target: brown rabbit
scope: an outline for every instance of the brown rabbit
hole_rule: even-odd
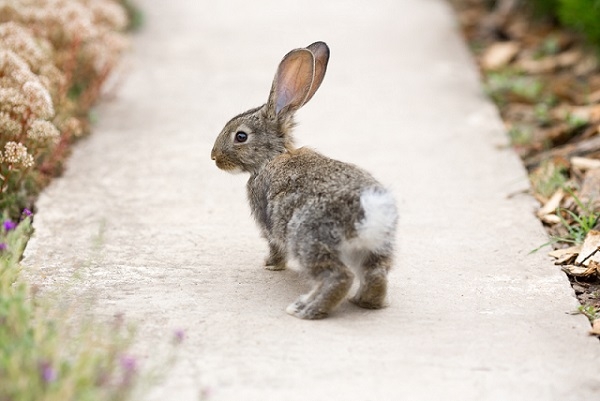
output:
[[[387,275],[392,263],[397,217],[396,205],[392,194],[365,171],[353,165],[328,158],[308,148],[295,149],[291,133],[294,113],[312,98],[324,78],[329,57],[329,48],[324,42],[316,42],[307,47],[293,50],[284,57],[279,66],[266,104],[236,116],[227,123],[216,140],[210,155],[220,169],[231,172],[249,172],[247,191],[253,215],[270,246],[270,254],[266,261],[267,269],[284,270],[287,260],[294,258],[315,282],[312,290],[289,305],[286,312],[300,318],[316,319],[325,317],[344,299],[352,285],[354,274],[360,278],[360,287],[352,302],[364,308],[376,309],[384,307],[387,289]]]

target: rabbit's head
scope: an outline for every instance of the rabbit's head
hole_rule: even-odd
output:
[[[220,169],[231,172],[256,172],[263,166],[278,155],[293,149],[293,140],[291,133],[294,123],[293,114],[310,100],[319,87],[324,77],[329,57],[329,47],[323,42],[316,42],[305,48],[295,49],[289,52],[280,63],[273,82],[267,103],[257,108],[249,110],[231,119],[225,126],[217,138],[211,153],[212,158]]]

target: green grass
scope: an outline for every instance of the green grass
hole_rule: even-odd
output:
[[[578,214],[570,210],[559,208],[558,215],[568,232],[568,236],[560,239],[564,242],[579,244],[583,243],[588,233],[593,229],[600,218],[600,213],[591,208],[587,205],[584,205],[581,201],[573,192],[570,188],[565,187],[565,190],[569,193],[576,203],[581,213]],[[561,211],[562,211],[572,218],[570,222],[563,218]]]
[[[594,322],[595,320],[600,319],[600,309],[599,309],[592,305],[582,305],[578,307],[578,312],[586,316],[590,321],[590,322]]]
[[[561,223],[568,233],[563,236],[557,236],[553,237],[554,243],[561,242],[572,244],[582,244],[584,241],[588,233],[593,229],[600,218],[600,213],[582,203],[580,199],[576,196],[570,188],[564,187],[565,191],[569,193],[578,206],[579,213],[563,208],[558,208],[556,213],[559,218]]]
[[[549,241],[534,249],[529,253],[534,253],[547,246],[559,243],[565,243],[573,245],[577,245],[583,243],[587,235],[595,226],[600,220],[600,213],[582,203],[580,199],[576,196],[570,188],[563,186],[564,190],[569,193],[576,203],[579,210],[579,214],[573,211],[565,208],[557,208],[556,213],[560,220],[560,224],[565,228],[567,234],[558,236],[551,236]]]
[[[568,234],[565,236],[557,237],[558,242],[563,242],[575,244],[582,244],[590,230],[592,230],[598,220],[599,214],[587,211],[580,214],[578,214],[568,209],[560,208],[556,212],[562,224],[567,230]],[[569,222],[564,216],[563,218],[563,213],[568,215],[571,219]]]
[[[532,132],[531,128],[526,125],[517,125],[519,126],[514,126],[509,129],[508,132],[511,144],[516,146],[523,145],[527,145],[531,143],[532,139]]]
[[[535,192],[538,193],[547,198],[551,196],[559,189],[565,187],[568,179],[567,175],[568,171],[567,168],[548,161],[544,163],[537,169],[531,173],[529,177]]]

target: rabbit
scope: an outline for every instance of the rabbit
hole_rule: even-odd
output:
[[[351,302],[363,308],[376,309],[386,307],[387,275],[392,263],[398,214],[393,195],[367,172],[353,165],[332,159],[306,147],[296,149],[291,132],[294,126],[294,113],[311,99],[321,84],[326,72],[330,51],[325,42],[316,42],[305,48],[294,49],[285,55],[278,67],[266,104],[237,115],[227,123],[216,139],[211,155],[218,168],[228,172],[245,172],[251,174],[247,184],[247,194],[253,216],[269,246],[269,255],[265,262],[268,270],[283,270],[289,260],[296,261],[314,282],[311,292],[301,296],[286,308],[287,313],[302,319],[319,319],[325,317],[347,296],[356,274],[361,284]]]

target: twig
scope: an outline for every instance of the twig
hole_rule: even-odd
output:
[[[575,156],[580,156],[591,153],[596,151],[600,151],[600,135],[596,135],[596,136],[586,139],[574,144],[567,144],[538,154],[528,158],[525,160],[525,164],[528,169],[534,168],[535,167],[545,160],[556,157],[562,157],[569,158]]]
[[[579,264],[581,266],[590,258],[598,252],[600,251],[600,246],[598,246],[595,250],[585,257]]]

